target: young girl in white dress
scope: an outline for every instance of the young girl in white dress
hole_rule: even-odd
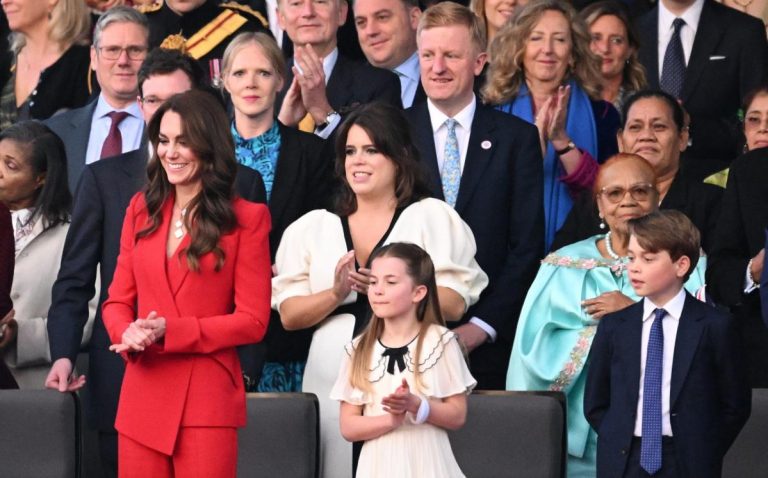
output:
[[[346,356],[341,365],[339,376],[331,392],[331,398],[341,402],[340,421],[342,436],[349,441],[364,441],[357,468],[357,477],[389,477],[447,478],[464,476],[453,455],[446,430],[454,430],[462,427],[466,419],[467,397],[476,384],[469,371],[456,335],[444,327],[437,297],[434,266],[428,254],[417,245],[406,243],[392,243],[376,251],[372,258],[368,297],[374,315],[363,333],[345,347]]]

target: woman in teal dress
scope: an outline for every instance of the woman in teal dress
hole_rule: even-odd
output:
[[[507,390],[539,390],[562,391],[567,398],[568,454],[567,473],[569,477],[594,477],[596,461],[596,433],[590,427],[583,414],[583,400],[586,377],[586,361],[599,320],[606,314],[621,309],[640,299],[635,295],[626,273],[626,251],[629,238],[626,225],[630,219],[648,214],[658,208],[659,195],[655,188],[655,175],[650,165],[641,156],[619,153],[601,166],[595,183],[594,192],[601,218],[607,227],[607,232],[564,247],[545,258],[528,293],[520,317],[507,374]],[[696,294],[703,286],[706,261],[702,259],[685,286],[690,292]]]

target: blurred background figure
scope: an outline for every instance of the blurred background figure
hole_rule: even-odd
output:
[[[472,0],[470,3],[470,8],[481,20],[486,30],[487,44],[489,45],[501,27],[523,6],[527,4],[529,0]]]
[[[89,13],[83,0],[3,0],[2,7],[11,32],[10,47],[11,73],[0,94],[0,131],[17,121],[29,119],[47,119],[59,111],[81,107],[86,103],[93,92],[94,80],[91,76],[89,50],[91,23]]]
[[[602,98],[615,106],[620,111],[624,100],[633,93],[642,89],[646,86],[645,70],[639,61],[638,56],[639,43],[625,6],[612,0],[592,4],[579,13],[587,25],[591,36],[590,49],[603,60],[601,64],[602,80]]]
[[[51,302],[51,289],[57,276],[70,219],[71,199],[67,184],[66,159],[62,142],[50,129],[37,121],[23,121],[0,132],[0,201],[11,211],[15,242],[15,268],[11,296],[14,302],[15,318],[8,323],[0,345],[4,357],[20,387],[42,389],[50,362],[47,322],[48,309]],[[88,342],[96,309],[96,302],[91,299],[88,320],[81,347]]]

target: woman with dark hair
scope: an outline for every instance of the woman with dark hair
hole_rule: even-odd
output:
[[[615,105],[617,110],[621,110],[623,102],[633,93],[646,87],[645,70],[638,58],[639,41],[626,6],[618,3],[614,0],[605,0],[591,4],[581,11],[579,15],[587,24],[591,38],[590,49],[601,59],[602,87],[602,99]]]
[[[207,93],[194,90],[174,96],[156,111],[147,129],[155,152],[148,166],[149,183],[145,191],[134,196],[127,211],[121,237],[121,249],[108,298],[103,307],[104,323],[114,345],[110,347],[127,361],[115,426],[118,432],[119,473],[123,476],[187,476],[193,472],[200,476],[235,476],[237,457],[237,427],[245,426],[245,395],[236,346],[260,341],[264,335],[269,318],[269,215],[266,206],[245,201],[235,195],[234,184],[237,167],[227,115],[215,98]]]
[[[24,121],[8,127],[0,133],[0,200],[11,212],[15,243],[15,266],[11,293],[14,303],[15,317],[5,319],[5,330],[0,343],[0,349],[16,380],[21,388],[42,388],[50,363],[47,330],[47,315],[51,299],[50,291],[57,276],[69,223],[69,216],[72,199],[68,189],[66,158],[63,143],[47,126],[35,121]],[[91,301],[89,318],[82,344],[87,343],[96,309],[96,301]],[[98,279],[96,284],[98,297]]]
[[[571,4],[563,0],[532,0],[516,12],[515,16],[501,28],[489,48],[490,62],[486,83],[482,91],[483,100],[503,111],[519,117],[538,127],[544,160],[545,249],[549,248],[572,206],[572,197],[582,191],[591,189],[598,164],[617,152],[616,135],[619,124],[619,115],[613,106],[601,99],[601,86],[602,78],[599,59],[589,48],[590,38],[586,25],[577,15]]]
[[[301,217],[285,231],[276,255],[272,302],[287,330],[315,328],[303,380],[303,391],[315,393],[321,400],[321,477],[349,477],[352,470],[351,447],[343,440],[338,427],[339,405],[328,398],[338,373],[345,345],[364,328],[370,315],[367,298],[369,259],[375,250],[389,242],[412,242],[429,252],[436,267],[437,287],[441,311],[446,320],[458,320],[469,306],[475,303],[487,283],[487,278],[474,259],[476,247],[471,231],[454,210],[442,201],[428,197],[418,157],[405,119],[399,109],[379,103],[372,103],[352,112],[338,129],[336,171],[342,184],[335,212],[317,209]]]

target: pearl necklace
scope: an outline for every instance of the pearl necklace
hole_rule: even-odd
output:
[[[628,264],[628,257],[623,257],[618,255],[613,249],[611,243],[611,231],[608,231],[605,235],[605,244],[608,254],[615,262],[610,268],[616,277],[621,277]]]
[[[616,260],[620,260],[622,258],[612,249],[611,238],[612,232],[610,231],[605,234],[605,243],[606,249],[610,257]]]
[[[184,225],[184,218],[187,211],[186,206],[180,210],[179,219],[175,221],[174,226],[175,226],[174,237],[179,240],[185,234]]]

